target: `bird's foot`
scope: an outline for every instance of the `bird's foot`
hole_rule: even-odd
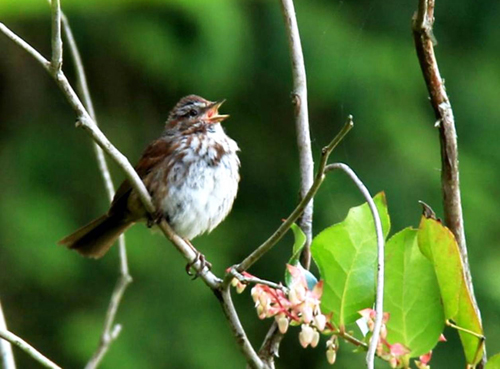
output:
[[[191,279],[195,280],[198,277],[205,267],[210,271],[212,268],[212,264],[206,260],[205,256],[201,253],[195,250],[196,254],[195,258],[191,262],[187,264],[185,270],[188,275],[194,277]],[[200,268],[194,272],[191,271],[191,268],[199,261],[200,263]]]

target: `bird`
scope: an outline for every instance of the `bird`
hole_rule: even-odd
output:
[[[75,251],[82,255],[91,258],[99,258],[106,254],[121,234],[138,222],[146,221],[149,227],[164,218],[177,234],[183,238],[191,245],[189,241],[206,232],[210,232],[224,220],[231,210],[238,192],[240,162],[238,155],[239,148],[236,142],[226,134],[220,123],[230,116],[219,114],[219,109],[225,100],[213,102],[196,95],[188,95],[180,100],[170,112],[161,136],[147,146],[135,167],[137,173],[145,185],[151,197],[157,213],[149,214],[144,207],[137,192],[126,178],[115,193],[109,211],[61,240],[57,243]]]

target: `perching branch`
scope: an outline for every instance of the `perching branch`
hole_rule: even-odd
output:
[[[433,30],[435,0],[419,0],[418,9],[413,18],[412,29],[417,55],[430,97],[430,102],[433,108],[437,121],[435,126],[439,128],[440,138],[442,167],[441,176],[445,222],[456,238],[464,267],[465,281],[471,297],[475,312],[481,323],[481,314],[475,296],[469,264],[464,228],[459,178],[459,171],[457,137],[453,112],[438,65],[434,50],[434,43]],[[483,350],[483,366],[486,362],[486,351]]]
[[[43,366],[47,368],[56,369],[62,369],[46,357],[25,341],[11,332],[4,329],[0,329],[0,340],[3,339],[18,347],[22,350],[29,355]]]
[[[16,365],[15,363],[11,345],[9,341],[0,339],[0,361],[2,369],[16,369]],[[2,307],[1,302],[0,303],[0,331],[6,331],[7,327],[5,318]]]
[[[98,347],[86,366],[86,369],[92,369],[97,367],[112,343],[118,336],[122,326],[114,323],[120,302],[127,286],[131,283],[132,279],[129,273],[125,243],[125,238],[123,234],[119,239],[119,244],[120,274],[111,298],[110,304],[106,313],[104,327]],[[81,95],[85,106],[96,123],[97,123],[91,98],[81,57],[68,21],[65,15],[61,11],[61,18],[64,31],[74,63],[80,95]],[[110,203],[114,195],[114,188],[111,176],[102,149],[94,142],[94,147],[98,164],[104,183]],[[57,41],[56,44],[62,44]]]
[[[374,369],[374,362],[376,350],[380,336],[380,333],[383,321],[384,278],[384,259],[385,241],[381,221],[375,204],[367,188],[357,176],[352,169],[345,164],[341,163],[335,163],[327,166],[324,170],[325,174],[331,171],[339,169],[345,172],[354,183],[365,198],[371,211],[373,217],[377,239],[377,286],[375,307],[376,315],[374,328],[372,337],[370,340],[366,361],[368,369]]]

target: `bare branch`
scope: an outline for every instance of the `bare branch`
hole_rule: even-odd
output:
[[[38,51],[17,35],[2,23],[0,21],[0,31],[6,35],[10,39],[19,46],[26,51],[32,56],[42,65],[44,69],[48,71],[50,67],[50,62],[41,55]]]
[[[442,167],[441,176],[445,222],[456,238],[464,267],[466,284],[471,296],[475,312],[481,321],[481,314],[475,296],[468,259],[468,255],[464,230],[464,225],[460,190],[457,137],[453,112],[438,65],[434,50],[434,37],[432,31],[434,20],[435,0],[419,0],[418,10],[414,16],[412,26],[415,45],[418,58],[430,97],[430,102],[434,110],[440,135]],[[483,353],[483,367],[486,362],[486,349]]]
[[[101,336],[100,343],[94,354],[85,367],[85,369],[92,369],[97,368],[104,356],[107,352],[111,344],[118,336],[122,328],[120,324],[114,324],[114,322],[120,302],[127,287],[131,283],[132,279],[128,274],[121,274],[118,280],[112,295],[106,315],[103,332]]]
[[[282,11],[284,18],[288,37],[290,54],[292,65],[293,86],[292,101],[294,108],[295,121],[297,136],[297,143],[299,152],[301,181],[300,192],[301,198],[304,198],[313,184],[314,178],[314,166],[311,147],[308,110],[307,85],[305,66],[298,26],[294,7],[293,0],[281,0]],[[312,239],[313,200],[311,199],[304,209],[299,222],[300,227],[306,235],[306,242],[302,256],[302,264],[305,268],[309,268],[310,262],[310,246]]]
[[[11,345],[9,341],[4,340],[0,339],[0,361],[3,369],[16,369],[16,365],[15,363]],[[6,331],[7,327],[5,317],[3,312],[1,302],[0,305],[0,330]]]
[[[345,172],[354,183],[365,198],[368,204],[372,214],[376,231],[378,256],[377,261],[377,286],[375,307],[376,313],[375,323],[372,337],[370,341],[366,360],[368,369],[374,369],[374,359],[382,325],[383,311],[384,287],[384,257],[385,241],[381,221],[375,204],[367,188],[350,167],[342,163],[329,164],[325,169],[325,174],[334,170],[339,169]]]
[[[11,332],[0,328],[0,339],[3,339],[18,347],[46,368],[57,369],[62,369],[38,351],[32,346],[21,338],[17,336]]]
[[[68,42],[70,52],[74,63],[79,91],[81,96],[82,96],[83,102],[93,120],[97,123],[96,115],[90,94],[83,64],[81,57],[70,26],[67,18],[63,12],[61,16],[64,32]],[[112,201],[115,191],[109,170],[102,149],[96,144],[94,144],[95,149],[100,171],[104,181],[110,203]]]
[[[231,269],[228,274],[235,278],[241,282],[245,284],[260,284],[268,286],[274,289],[282,290],[283,292],[288,293],[288,288],[284,286],[280,283],[279,284],[277,283],[261,279],[254,276],[252,276],[244,275],[238,272],[235,268],[231,268]]]
[[[226,317],[229,322],[237,343],[241,351],[247,360],[248,365],[252,368],[257,369],[261,369],[265,368],[263,363],[253,348],[248,339],[242,326],[231,298],[230,286],[225,286],[220,289],[214,291],[221,304],[221,306]]]
[[[52,50],[51,66],[55,72],[61,71],[63,59],[62,54],[63,53],[61,31],[61,17],[60,0],[51,0],[52,24],[52,34],[51,38]]]

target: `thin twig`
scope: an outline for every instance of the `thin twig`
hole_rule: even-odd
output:
[[[290,228],[291,226],[299,217],[311,198],[315,195],[324,179],[324,171],[328,159],[331,153],[334,149],[351,129],[353,126],[352,116],[349,116],[346,123],[338,134],[327,146],[322,149],[322,156],[314,182],[304,198],[299,203],[295,209],[290,215],[270,237],[248,256],[236,267],[238,272],[246,271],[276,244]]]
[[[348,342],[355,345],[355,346],[360,347],[366,350],[368,349],[368,345],[364,342],[344,331],[337,331],[332,334],[334,334]]]
[[[260,284],[268,286],[274,289],[282,290],[283,292],[288,293],[288,288],[284,286],[280,283],[279,284],[277,283],[266,280],[253,276],[247,276],[240,273],[234,268],[230,269],[229,274],[241,282],[245,284]]]
[[[62,369],[46,357],[37,350],[32,346],[21,338],[17,336],[11,332],[0,328],[0,339],[3,339],[18,347],[46,368],[57,369]]]
[[[461,327],[453,323],[449,320],[446,320],[445,324],[448,326],[457,330],[460,331],[467,333],[477,338],[482,341],[486,340],[485,339],[485,336],[477,333],[468,329]]]
[[[63,55],[63,50],[61,32],[61,17],[60,0],[51,0],[52,26],[52,34],[51,38],[52,50],[51,67],[56,73],[62,69]]]
[[[287,31],[292,69],[293,84],[292,101],[294,107],[294,111],[297,139],[297,143],[299,154],[301,186],[300,187],[300,195],[303,199],[312,186],[314,179],[314,165],[311,147],[308,110],[307,85],[306,72],[299,31],[293,0],[282,0],[280,1]],[[298,224],[306,236],[306,243],[303,250],[302,257],[302,265],[308,269],[310,264],[310,247],[312,239],[313,200],[311,199],[305,208]]]
[[[414,16],[412,26],[415,45],[418,58],[430,97],[430,102],[434,110],[440,135],[442,167],[441,176],[445,222],[456,238],[464,267],[465,281],[471,297],[475,312],[481,324],[481,314],[476,299],[468,259],[468,255],[466,243],[460,189],[457,136],[456,132],[453,112],[438,65],[434,50],[435,41],[432,29],[434,21],[434,14],[435,0],[419,0],[418,10]],[[486,362],[486,351],[484,348],[483,356],[482,367]]]
[[[45,70],[49,71],[50,66],[50,62],[44,57],[34,48],[20,37],[17,35],[2,23],[0,21],[0,31],[6,35],[10,39],[19,46],[27,52],[39,62]]]
[[[93,120],[97,123],[96,115],[88,86],[86,75],[81,57],[68,20],[64,13],[61,13],[62,23],[65,35],[67,39],[72,58],[73,60],[76,73],[78,87],[84,104]],[[99,167],[106,188],[109,201],[112,201],[115,191],[109,169],[104,156],[103,150],[98,145],[94,143],[94,146]]]
[[[221,288],[214,291],[221,304],[224,314],[229,322],[235,338],[240,350],[246,358],[249,367],[255,369],[261,369],[265,368],[264,364],[250,343],[237,314],[231,296],[231,290],[230,286],[222,286]]]
[[[115,318],[123,295],[127,287],[132,281],[132,279],[129,273],[125,243],[125,238],[123,234],[119,239],[120,274],[111,298],[109,306],[106,314],[104,326],[99,345],[92,357],[89,361],[85,368],[92,369],[97,367],[108,350],[110,345],[118,336],[121,329],[121,325],[114,325]],[[74,63],[79,89],[85,106],[88,110],[90,115],[97,124],[96,117],[86,78],[82,60],[70,26],[67,18],[61,11],[61,17],[64,31]],[[94,142],[94,147],[98,164],[110,203],[114,195],[114,188],[109,169],[104,156],[103,150]]]
[[[4,340],[0,339],[0,361],[3,369],[16,369],[16,366],[13,354],[12,347],[9,341]],[[6,331],[7,329],[6,319],[5,318],[2,307],[1,302],[0,303],[0,330]]]
[[[368,352],[366,357],[366,361],[368,369],[374,369],[374,359],[382,325],[383,311],[384,287],[384,255],[385,243],[381,221],[375,204],[367,188],[350,167],[342,163],[329,164],[325,169],[325,174],[331,171],[339,169],[345,172],[354,183],[365,198],[371,211],[374,222],[377,239],[377,248],[378,252],[377,263],[377,284],[375,308],[376,312],[375,324],[372,337],[369,344]]]

